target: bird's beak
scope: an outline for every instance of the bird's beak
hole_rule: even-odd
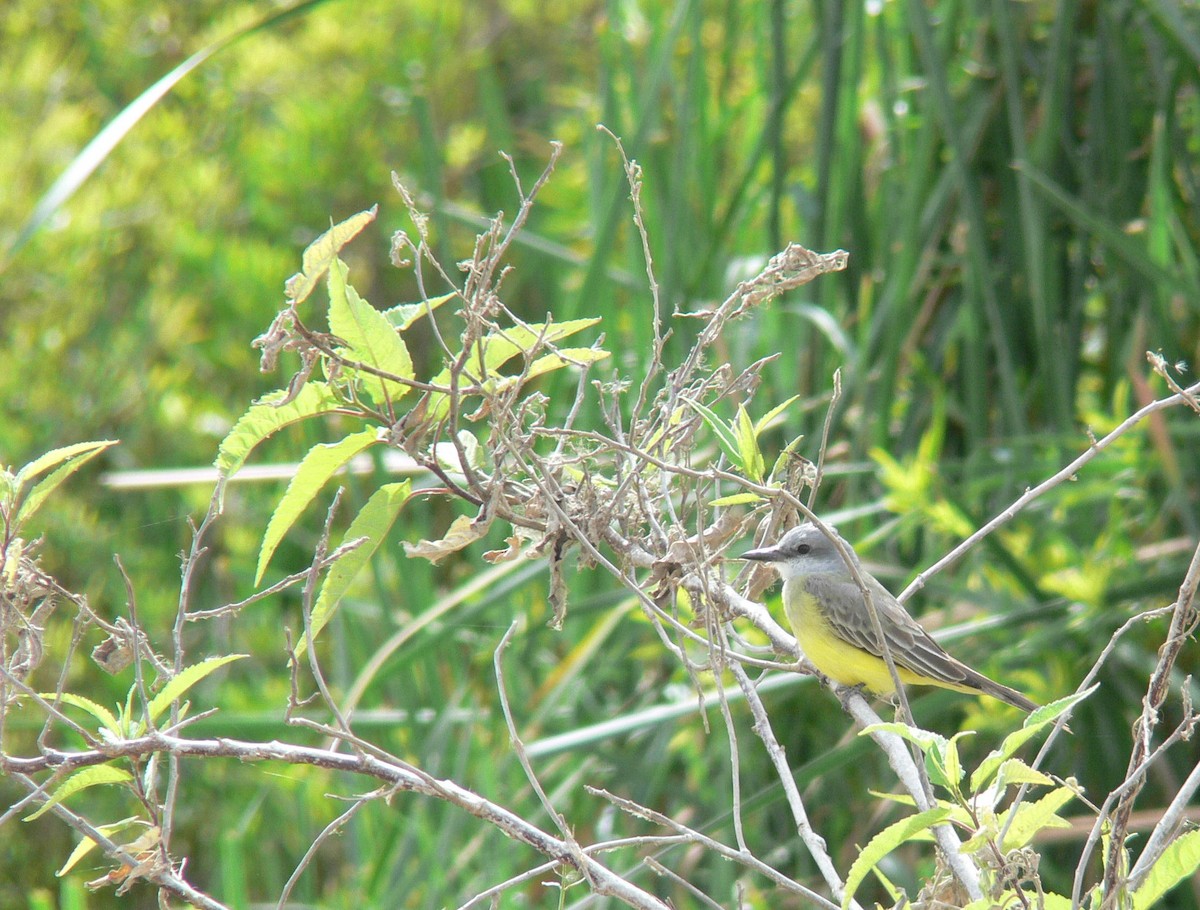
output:
[[[777,561],[779,557],[778,547],[770,546],[750,550],[740,555],[738,558],[743,560],[761,562],[770,562]]]

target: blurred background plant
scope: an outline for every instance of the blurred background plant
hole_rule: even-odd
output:
[[[599,315],[617,375],[637,383],[653,343],[640,241],[629,219],[628,188],[603,121],[645,169],[643,207],[665,308],[703,312],[790,241],[851,252],[850,266],[735,325],[720,354],[738,369],[771,354],[762,401],[800,400],[760,442],[768,452],[806,434],[815,454],[835,367],[844,373],[820,504],[895,590],[971,530],[1164,389],[1143,361],[1147,348],[1188,364],[1200,359],[1196,141],[1200,24],[1190,6],[1169,1],[1093,3],[821,2],[310,3],[290,17],[268,4],[8,1],[0,11],[0,158],[1,376],[0,462],[17,466],[56,446],[92,439],[121,439],[43,508],[42,566],[108,617],[122,610],[126,591],[111,558],[118,551],[137,589],[143,626],[165,622],[178,598],[178,557],[212,482],[117,488],[143,470],[203,466],[250,399],[280,383],[260,373],[250,342],[269,322],[301,249],[332,222],[379,202],[382,231],[346,250],[357,289],[379,307],[420,299],[409,272],[386,268],[386,232],[407,225],[389,172],[421,194],[443,262],[463,258],[485,218],[516,206],[503,148],[523,175],[541,170],[550,138],[564,142],[564,155],[510,260],[505,300],[529,322]],[[533,620],[511,651],[510,697],[527,712],[519,722],[567,817],[614,824],[576,784],[620,781],[638,803],[688,799],[697,825],[719,836],[727,825],[728,748],[697,719],[687,680],[611,580],[584,569],[571,575],[572,614],[562,632],[551,632],[543,564],[484,565],[481,545],[437,567],[405,558],[398,542],[420,540],[455,517],[440,504],[413,502],[326,634],[332,681],[349,691],[361,679],[360,717],[395,752],[508,801],[535,806],[498,717],[491,651],[515,614]],[[933,583],[913,603],[930,625],[956,625],[955,652],[1042,701],[1066,693],[1129,614],[1171,601],[1200,528],[1196,420],[1180,409],[1158,415]],[[345,837],[327,845],[293,897],[330,906],[450,906],[536,861],[489,831],[447,861],[467,822],[454,809],[415,801],[401,813],[368,807]],[[327,817],[319,773],[232,767],[184,806],[193,874],[233,903],[274,895]],[[845,864],[879,823],[843,799],[888,778],[834,703],[798,678],[768,696],[789,756],[836,859]],[[1130,729],[1163,630],[1150,624],[1124,641],[1073,725],[1088,745],[1054,767],[1101,794],[1124,777]],[[30,236],[21,234],[39,199],[97,131],[182,59],[263,18],[270,21],[204,62],[147,114],[75,194]],[[80,895],[81,873],[46,891],[71,844],[61,828],[42,818],[0,841],[0,905],[108,906],[109,894]],[[286,480],[235,486],[199,593],[216,605],[250,593],[261,532]],[[287,681],[254,660],[230,668],[222,712],[198,730],[270,739]],[[754,844],[801,878],[809,871],[777,789],[750,749],[742,765]],[[192,652],[246,650],[274,661],[297,604],[285,598],[244,614],[230,640],[193,641]],[[997,729],[1013,719],[993,707],[939,692],[915,699],[918,722],[936,729]],[[1066,892],[1079,844],[1066,840],[1042,856],[1047,885]],[[1164,761],[1139,804],[1153,818],[1189,765]],[[305,427],[267,443],[265,458],[288,462],[324,438]],[[318,517],[276,554],[279,574],[308,564]],[[98,674],[70,682],[108,705],[129,687]],[[344,482],[360,504],[388,475],[380,461]],[[665,362],[687,350],[702,322],[677,318]],[[922,880],[925,855],[887,870],[901,886]],[[733,894],[739,871],[703,883],[710,894]],[[672,723],[642,710],[679,701]],[[1182,907],[1200,903],[1185,887],[1171,897]],[[1198,668],[1194,648],[1179,665],[1180,676]]]

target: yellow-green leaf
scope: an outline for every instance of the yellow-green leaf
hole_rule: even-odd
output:
[[[991,752],[980,764],[972,774],[970,784],[972,792],[977,792],[989,784],[1003,762],[1015,755],[1017,750],[1041,730],[1049,726],[1065,711],[1094,692],[1098,686],[1094,685],[1083,692],[1064,697],[1035,710],[1026,718],[1021,728],[1006,736],[998,749]]]
[[[301,303],[310,295],[342,248],[364,228],[376,218],[377,205],[370,209],[352,216],[322,234],[305,249],[302,259],[302,270],[287,281],[285,294],[294,306]]]
[[[49,475],[35,485],[24,498],[16,515],[14,526],[19,526],[31,517],[54,490],[76,471],[106,448],[118,443],[115,439],[76,444],[56,449],[44,454],[22,468],[16,475],[13,486],[18,495],[22,494],[24,485],[38,475],[57,466]]]
[[[65,875],[97,845],[90,837],[84,837],[76,846],[62,867],[55,874],[57,878]],[[128,818],[109,824],[96,826],[98,831],[105,836],[110,837],[136,825],[145,825],[144,821],[135,817]]]
[[[697,412],[717,437],[718,443],[733,464],[742,467],[742,457],[736,434],[718,415],[709,408],[701,403],[690,399],[682,399]]]
[[[191,687],[216,670],[225,665],[248,656],[243,653],[209,658],[186,668],[170,680],[150,702],[147,709],[151,720],[155,721],[170,708],[171,704],[183,696]]]
[[[599,318],[585,318],[565,322],[511,327],[490,335],[473,345],[466,362],[465,375],[460,378],[460,387],[483,383],[498,376],[497,370],[518,354],[531,354],[540,343],[554,343],[593,326],[599,322]],[[444,393],[432,393],[428,398],[427,419],[432,423],[443,419],[449,414],[449,399]],[[450,385],[450,372],[447,368],[433,378],[431,384],[444,387]]]
[[[765,462],[759,447],[754,424],[744,406],[739,403],[734,427],[743,472],[750,479],[761,484],[765,471]]]
[[[1067,787],[1060,787],[1040,799],[1032,802],[1024,802],[1017,807],[1014,819],[1008,827],[1008,832],[1002,847],[1004,852],[1020,848],[1028,844],[1037,833],[1045,828],[1068,828],[1071,824],[1057,815],[1058,810],[1075,798],[1075,793]],[[998,827],[1003,829],[1012,810],[1003,814]]]
[[[103,727],[116,736],[122,736],[123,732],[120,722],[115,714],[103,706],[83,696],[71,693],[58,694],[53,692],[47,692],[38,694],[48,701],[59,706],[68,705],[80,708],[92,715]]]
[[[408,304],[397,304],[382,313],[399,332],[404,332],[419,320],[447,302],[458,297],[456,291],[420,302]]]
[[[876,865],[899,846],[944,820],[950,813],[950,808],[938,806],[889,825],[872,838],[853,863],[847,876],[842,904],[843,910],[851,905],[857,888]]]
[[[331,567],[319,593],[310,618],[310,634],[314,641],[332,616],[340,601],[361,569],[366,565],[392,526],[400,510],[411,495],[411,481],[407,480],[382,486],[373,494],[352,522],[344,537],[345,541],[366,537],[365,542],[341,558]],[[301,635],[295,649],[297,660],[307,651],[307,639]]]
[[[1054,786],[1054,780],[1044,773],[1033,768],[1020,759],[1013,758],[1004,762],[999,769],[998,781],[1001,786],[1028,784],[1039,786]]]
[[[336,410],[340,404],[339,398],[325,382],[308,382],[289,404],[275,406],[287,397],[287,391],[272,392],[255,401],[237,422],[221,443],[215,464],[222,478],[229,479],[242,467],[252,450],[263,441],[282,428],[304,419]]]
[[[1200,868],[1200,830],[1192,830],[1181,835],[1168,846],[1132,895],[1134,910],[1145,910],[1157,906],[1160,898],[1184,879],[1191,878]]]
[[[721,497],[711,501],[710,505],[718,507],[722,507],[762,502],[763,498],[756,493],[748,492],[744,492]]]
[[[348,268],[340,259],[334,259],[328,270],[328,286],[330,302],[328,317],[330,330],[347,344],[341,353],[349,359],[366,364],[386,373],[406,379],[414,378],[413,365],[407,347],[387,317],[363,300],[346,281]],[[360,370],[356,376],[378,406],[396,402],[407,394],[413,387]]]
[[[328,480],[352,459],[378,441],[378,431],[372,427],[333,443],[314,446],[303,458],[270,520],[261,545],[255,579],[256,586],[260,583],[273,554],[288,531]]]
[[[31,821],[50,811],[53,807],[76,793],[94,786],[123,783],[132,780],[133,776],[128,771],[109,765],[99,765],[99,766],[84,768],[70,775],[56,788],[47,800],[34,812],[24,817],[24,821]]]
[[[800,395],[796,395],[789,398],[769,411],[755,423],[754,430],[756,436],[761,435],[762,432],[774,425],[777,418],[792,404],[799,399]]]

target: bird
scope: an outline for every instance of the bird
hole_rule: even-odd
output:
[[[808,520],[786,532],[776,544],[744,552],[739,559],[769,564],[783,580],[783,603],[788,618],[801,649],[818,672],[841,685],[861,687],[877,696],[890,696],[896,686],[883,657],[883,650],[861,589],[832,538]],[[947,653],[880,582],[863,568],[852,548],[831,527],[830,532],[842,543],[870,594],[889,651],[902,684],[930,685],[972,694],[982,693],[1030,713],[1040,706],[1022,694],[987,677]]]

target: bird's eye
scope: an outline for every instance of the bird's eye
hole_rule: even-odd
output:
[[[796,549],[797,555],[806,555],[810,552],[811,548],[810,544],[800,544]]]

